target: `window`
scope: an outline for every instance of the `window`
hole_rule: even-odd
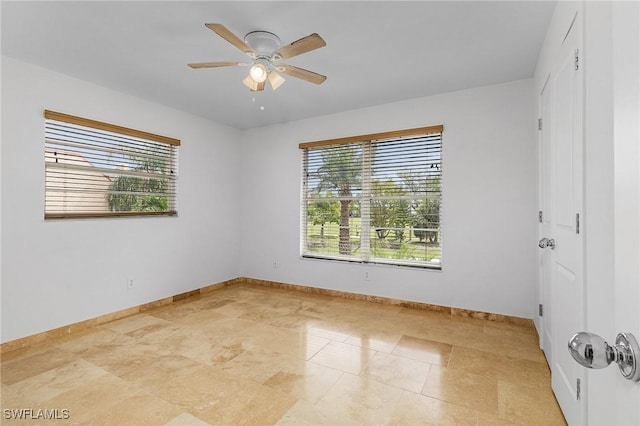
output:
[[[361,262],[382,263],[428,267],[439,269],[441,265],[441,158],[443,125],[423,128],[300,144],[303,156],[301,252],[303,256]]]
[[[177,151],[180,140],[56,112],[45,110],[45,219],[151,215],[176,215]]]

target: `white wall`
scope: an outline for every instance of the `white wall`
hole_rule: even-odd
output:
[[[203,119],[8,58],[2,57],[2,269],[1,273],[2,317],[2,342],[8,341],[229,279],[239,276],[239,221],[235,211],[240,202],[236,184],[239,160],[238,131]],[[179,155],[178,217],[44,221],[44,167],[43,112],[45,108],[182,139]],[[135,288],[127,289],[125,283],[128,277],[135,278]]]
[[[2,342],[19,338],[239,276],[246,276],[532,318],[536,285],[536,144],[533,131],[532,80],[526,80],[418,99],[242,132],[190,115],[12,59],[2,57],[2,272]],[[443,156],[443,268],[441,272],[419,269],[300,259],[299,252],[300,155],[298,142],[431,125],[445,125]],[[178,217],[44,221],[43,112],[45,108],[180,138]],[[135,288],[126,289],[126,279],[135,278]],[[366,269],[371,280],[362,279]]]
[[[525,80],[417,99],[246,131],[242,133],[242,222],[241,271],[244,276],[477,310],[529,318],[533,318],[537,276],[536,262],[537,178],[536,142],[533,128],[535,121],[532,80]],[[297,144],[302,142],[432,125],[443,124],[443,271],[437,271],[377,265],[368,266],[329,261],[301,259],[299,252],[301,154]],[[363,279],[365,269],[369,272],[370,280]],[[279,265],[273,269],[274,259]]]

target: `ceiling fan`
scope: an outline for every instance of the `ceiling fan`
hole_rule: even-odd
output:
[[[263,91],[266,80],[270,82],[272,89],[276,90],[285,80],[280,73],[304,80],[316,84],[321,84],[326,80],[326,76],[284,63],[283,61],[310,51],[326,46],[326,43],[316,32],[282,47],[279,37],[268,31],[254,31],[246,34],[243,41],[221,24],[211,23],[204,25],[250,57],[253,62],[247,63],[230,61],[197,63],[191,63],[187,65],[193,69],[202,68],[210,68],[234,66],[250,66],[250,72],[242,82],[252,91]]]

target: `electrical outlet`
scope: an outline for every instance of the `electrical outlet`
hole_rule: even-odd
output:
[[[272,265],[274,269],[277,269],[278,268],[278,264],[277,260],[273,260],[273,261]]]
[[[132,289],[135,285],[135,280],[132,278],[128,278],[126,284],[128,289]]]
[[[364,271],[363,278],[363,280],[368,281],[370,280],[370,276],[369,271]]]

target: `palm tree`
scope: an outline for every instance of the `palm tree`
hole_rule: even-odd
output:
[[[340,218],[339,241],[339,253],[345,255],[351,255],[351,250],[349,220],[350,205],[352,201],[352,190],[360,185],[362,177],[362,155],[360,147],[352,145],[340,145],[324,150],[322,154],[322,165],[318,170],[318,176],[320,181],[316,189],[321,192],[327,190],[335,190],[340,198]]]

